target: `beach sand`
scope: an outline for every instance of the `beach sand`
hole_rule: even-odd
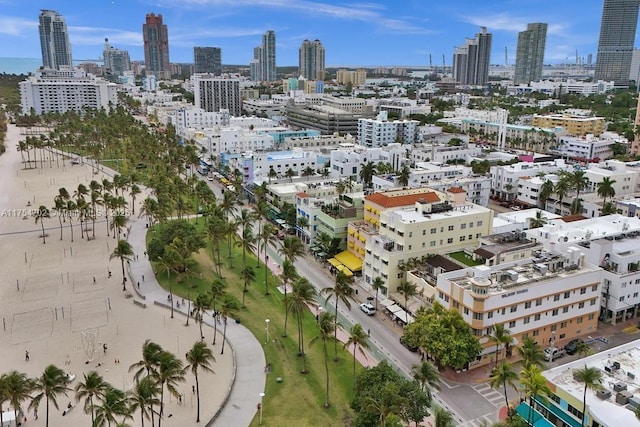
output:
[[[74,243],[70,238],[69,222],[64,223],[62,241],[57,215],[45,220],[46,244],[42,241],[41,225],[36,223],[28,210],[44,205],[51,209],[59,188],[64,187],[72,194],[80,183],[88,185],[93,178],[99,181],[108,176],[101,173],[93,174],[90,164],[74,165],[45,160],[42,168],[25,170],[16,143],[24,137],[14,125],[9,126],[6,140],[7,152],[0,157],[0,313],[2,323],[0,327],[0,374],[16,369],[32,377],[39,376],[47,365],[53,364],[76,376],[70,387],[74,387],[86,372],[96,370],[115,387],[128,391],[134,385],[128,367],[141,359],[141,348],[146,338],[156,342],[185,362],[185,354],[201,334],[192,318],[187,328],[184,316],[177,314],[171,319],[169,310],[148,303],[146,309],[133,303],[131,283],[127,292],[122,291],[120,259],[108,260],[117,240],[106,236],[106,224],[103,217],[97,220],[94,240],[81,239],[80,224],[74,220]],[[221,335],[213,351],[217,361],[213,365],[214,373],[200,373],[201,418],[204,423],[210,419],[222,403],[231,384],[233,371],[233,355],[230,347],[220,356]],[[196,425],[196,398],[192,391],[195,380],[189,371],[185,381],[177,387],[183,395],[182,402],[165,392],[165,415],[162,426]],[[90,425],[90,415],[83,413],[81,403],[76,403],[74,392],[58,398],[60,409],[50,408],[50,427]],[[27,426],[45,425],[45,403],[43,399],[38,410],[39,420],[34,420],[31,412],[27,413]],[[205,326],[204,333],[207,343],[212,344],[213,330]],[[141,425],[139,411],[128,423],[134,426]],[[76,406],[63,418],[62,413],[69,402]],[[136,204],[136,215],[145,196],[141,193]],[[137,259],[130,264],[148,262],[141,253]],[[145,221],[132,215],[130,221]],[[29,361],[25,360],[25,351],[29,351]]]

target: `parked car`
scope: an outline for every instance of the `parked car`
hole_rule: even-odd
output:
[[[563,357],[566,353],[564,349],[562,349],[555,347],[549,347],[544,350],[545,358],[546,360],[550,362],[556,359]]]
[[[408,343],[403,334],[403,336],[400,337],[400,343],[410,351],[413,352],[417,352],[419,348],[420,347],[413,345],[412,343]]]
[[[360,306],[361,311],[362,311],[368,315],[371,316],[375,315],[376,311],[375,307],[372,304],[368,303],[364,303],[360,304]]]
[[[581,344],[585,342],[581,339],[577,338],[570,341],[564,347],[565,352],[570,355],[571,355],[575,354],[578,350]]]

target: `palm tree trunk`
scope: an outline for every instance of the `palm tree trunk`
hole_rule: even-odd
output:
[[[220,354],[222,354],[224,353],[224,349],[226,338],[227,318],[226,320],[225,318],[224,323],[223,338],[223,342],[221,352]]]
[[[121,257],[121,262],[123,281],[122,280],[123,287],[122,291],[126,291],[125,270],[124,265],[124,257]]]
[[[60,240],[64,239],[63,238],[63,234],[62,223],[61,214],[62,213],[58,212],[58,215],[60,227]]]
[[[215,302],[213,307],[214,315],[213,321],[214,327],[214,337],[212,345],[215,345],[216,343],[217,329],[217,315],[215,306]]]
[[[379,288],[376,288],[375,301],[375,308],[377,312],[378,296]]]
[[[93,427],[95,424],[95,413],[92,398],[92,396],[89,396],[89,400],[91,408],[91,414],[92,422],[91,426]]]
[[[507,387],[506,380],[503,380],[503,386],[504,390],[505,402],[507,410],[507,416],[511,415],[510,414],[509,401],[508,402]]]
[[[141,412],[141,427],[144,427],[144,417],[142,409]],[[93,427],[93,423],[92,421],[92,425]]]
[[[356,364],[356,345],[354,342],[353,347],[353,370],[354,386],[355,388],[355,382]]]
[[[338,305],[339,301],[337,295],[336,296],[335,312],[334,325],[334,348],[335,352],[334,357],[334,361],[338,361],[337,346],[337,328],[338,320],[337,322],[338,316]]]
[[[71,214],[69,217],[70,226],[71,236],[71,242],[75,241],[73,239],[73,226],[71,218]]]
[[[196,422],[200,422],[200,404],[199,387],[199,383],[197,373],[195,376],[196,387],[197,405],[197,417]]]
[[[161,422],[163,415],[163,405],[164,387],[164,383],[162,383],[161,386],[161,391],[160,408],[158,420],[158,427],[161,427]]]
[[[306,365],[306,355],[304,351],[304,344],[303,331],[302,322],[300,322],[300,336],[301,346],[301,350],[303,361],[303,373],[305,373],[307,372]]]
[[[49,427],[49,399],[47,396],[46,401],[46,421],[45,426],[48,427]]]
[[[283,332],[283,337],[287,337],[287,331],[288,315],[288,311],[285,307],[285,320]],[[286,302],[287,298],[287,281],[284,281],[284,299]]]
[[[329,379],[328,358],[328,354],[326,346],[326,340],[323,344],[324,350],[325,367],[326,379],[326,395],[324,407],[329,408]]]
[[[581,426],[583,427],[585,426],[586,408],[586,400],[587,384],[585,384],[585,386],[583,396],[583,409],[582,413]]]
[[[41,226],[42,230],[43,244],[46,244],[45,235],[44,224],[42,218],[41,220]]]

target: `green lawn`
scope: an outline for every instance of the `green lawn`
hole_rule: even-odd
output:
[[[252,283],[246,298],[246,308],[239,312],[238,319],[261,341],[268,362],[273,368],[267,379],[263,410],[263,426],[296,426],[309,425],[338,426],[349,425],[352,418],[349,402],[353,395],[352,355],[339,345],[340,362],[332,361],[333,343],[329,344],[329,355],[330,396],[331,408],[323,409],[325,395],[325,373],[321,341],[309,347],[308,343],[317,335],[317,325],[313,313],[307,312],[304,319],[304,335],[308,374],[300,374],[303,365],[302,358],[297,355],[297,331],[295,319],[289,318],[287,329],[288,337],[282,337],[284,322],[284,295],[275,288],[276,279],[270,274],[270,295],[265,296],[264,278],[265,268],[253,255],[247,254],[248,265],[253,266],[256,272],[256,283]],[[174,277],[167,278],[165,274],[158,274],[158,280],[165,289],[171,288],[177,296],[194,299],[196,295],[209,289],[209,285],[215,276],[210,247],[200,251],[195,257],[201,267],[200,277],[188,280],[189,285],[176,282]],[[243,284],[238,274],[242,267],[242,251],[234,246],[232,253],[232,268],[230,268],[226,243],[221,251],[225,262],[223,274],[228,285],[228,291],[241,301]],[[270,341],[266,344],[266,319],[270,319],[269,329]],[[211,332],[207,332],[207,342],[211,340]],[[276,377],[282,377],[282,383],[276,383]],[[257,416],[251,425],[258,425]],[[227,328],[234,328],[233,323]]]
[[[463,251],[457,251],[459,252],[455,252],[448,254],[450,257],[460,262],[465,265],[470,266],[475,266],[484,264],[480,261],[477,261],[472,258],[469,256]]]

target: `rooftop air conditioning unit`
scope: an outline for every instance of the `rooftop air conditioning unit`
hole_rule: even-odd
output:
[[[627,384],[621,382],[619,383],[614,384],[613,391],[615,392],[619,392],[627,390]]]
[[[633,396],[632,392],[626,391],[622,391],[616,394],[616,403],[617,403],[621,405],[626,405],[628,402]]]
[[[598,398],[602,400],[606,400],[608,399],[612,396],[612,392],[610,390],[602,389],[600,390],[598,390],[596,394]]]

